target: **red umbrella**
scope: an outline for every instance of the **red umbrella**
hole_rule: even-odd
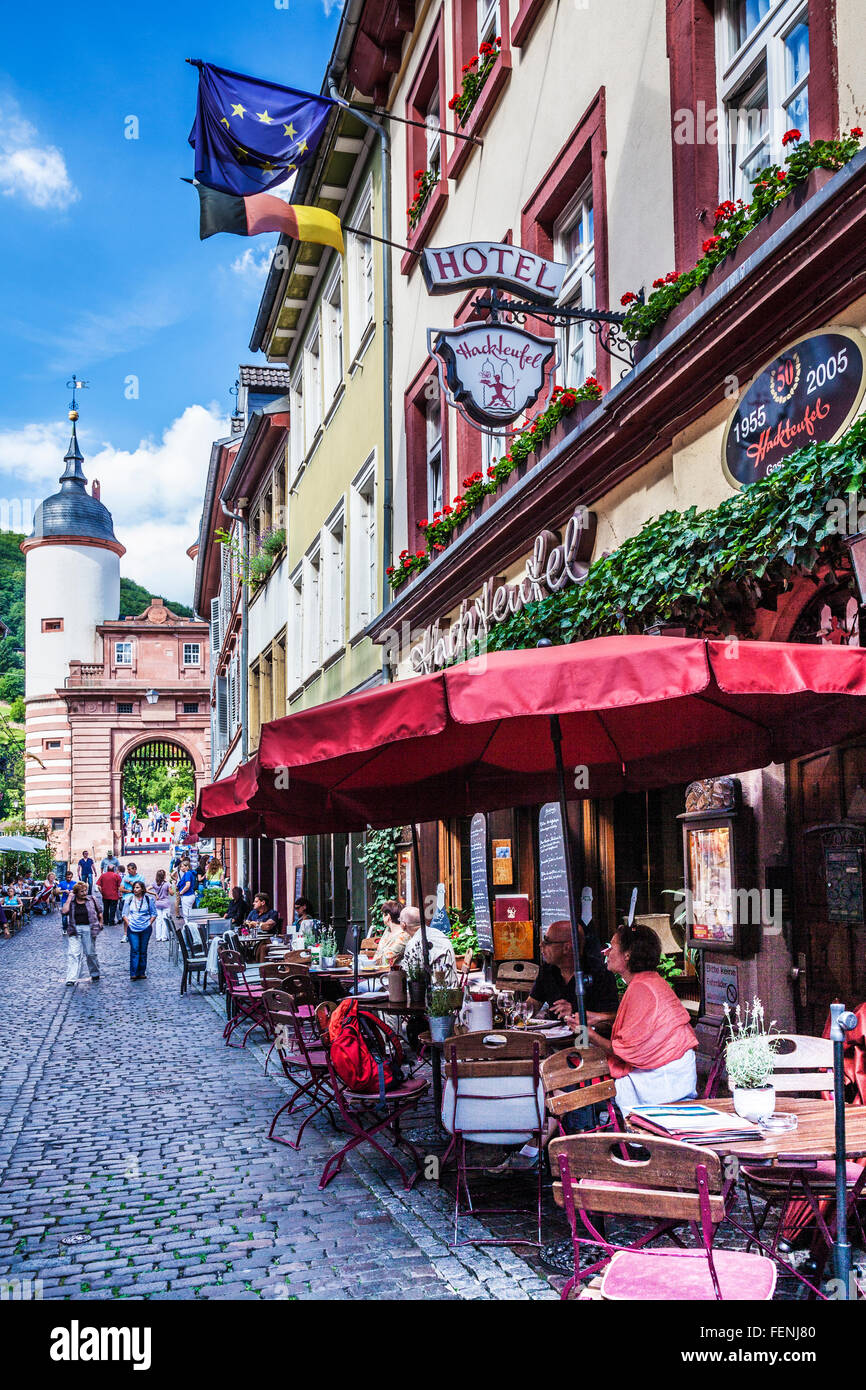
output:
[[[595,639],[572,645],[490,654],[486,658],[307,709],[264,725],[257,757],[236,776],[243,805],[296,819],[308,794],[314,819],[333,817],[335,829],[361,829],[367,824],[384,826],[548,801],[558,794],[557,763],[551,740],[551,717],[559,717],[565,768],[588,770],[567,777],[567,797],[600,797],[764,766],[825,746],[866,728],[866,652],[856,648],[682,638],[620,636]]]
[[[234,778],[235,813],[256,814],[283,835],[388,826],[559,799],[564,813],[566,799],[600,797],[760,767],[830,745],[866,728],[866,651],[855,648],[684,638],[616,636],[563,646],[491,654],[434,674],[381,687],[298,712],[263,726],[258,754]],[[582,1014],[580,969],[575,979]],[[577,914],[571,906],[575,944]]]

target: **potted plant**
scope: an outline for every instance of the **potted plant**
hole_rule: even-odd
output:
[[[451,937],[458,970],[471,967],[478,953],[478,943],[474,905],[474,901],[463,914],[453,913],[454,921],[451,932]]]
[[[772,1082],[777,1033],[773,1032],[774,1024],[765,1029],[763,1004],[755,997],[751,1006],[747,1004],[742,1012],[738,1004],[733,1014],[725,1007],[729,1036],[725,1054],[728,1082],[733,1099],[734,1111],[743,1118],[756,1122],[773,1115],[775,1107],[775,1089]]]
[[[324,931],[321,942],[321,963],[324,968],[329,969],[334,967],[337,950],[337,944],[335,934],[331,929]]]
[[[428,1015],[431,1037],[434,1043],[442,1043],[453,1033],[456,1011],[454,1004],[454,995],[459,996],[460,1001],[457,1005],[458,1010],[462,1002],[462,991],[441,985],[435,985],[431,988]]]
[[[426,990],[426,980],[422,962],[411,962],[407,968],[409,999],[410,1003],[415,1005],[424,1004]]]

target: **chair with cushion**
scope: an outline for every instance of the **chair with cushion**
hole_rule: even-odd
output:
[[[546,1125],[544,1088],[541,1077],[542,1039],[528,1033],[484,1030],[449,1039],[444,1045],[444,1086],[442,1102],[442,1123],[452,1137],[443,1159],[440,1172],[453,1160],[456,1166],[453,1244],[541,1244],[542,1196],[542,1139]],[[465,1193],[467,1214],[502,1213],[502,1208],[477,1208],[469,1189],[469,1172],[483,1170],[484,1164],[471,1165],[467,1162],[466,1143],[476,1143],[516,1148],[532,1143],[540,1153],[535,1165],[537,1236],[535,1240],[509,1238],[508,1242],[481,1239],[459,1240],[459,1220],[462,1212],[461,1195]]]
[[[771,1165],[746,1164],[741,1171],[754,1234],[760,1236],[770,1212],[778,1208],[781,1213],[773,1234],[771,1252],[775,1256],[781,1238],[796,1225],[800,1227],[802,1215],[814,1217],[816,1230],[812,1246],[812,1257],[822,1267],[832,1246],[833,1235],[825,1216],[827,1205],[835,1200],[835,1162],[804,1156],[793,1162],[777,1162]],[[827,1039],[807,1035],[783,1034],[777,1038],[772,1081],[777,1094],[806,1096],[833,1095],[833,1043]],[[866,1198],[866,1168],[850,1160],[846,1165],[847,1203],[849,1213],[858,1229],[861,1244],[866,1244],[860,1205]],[[763,1201],[763,1208],[756,1212],[755,1197]]]
[[[560,1296],[565,1300],[575,1287],[604,1267],[600,1297],[611,1300],[662,1301],[723,1300],[771,1300],[776,1284],[776,1264],[763,1255],[713,1248],[718,1228],[727,1216],[734,1183],[723,1177],[721,1159],[714,1151],[644,1134],[637,1143],[609,1133],[562,1136],[551,1141],[549,1150],[556,1202],[565,1209],[572,1237],[574,1269]],[[643,1218],[651,1227],[629,1245],[615,1245],[599,1228],[598,1216]],[[581,1246],[602,1246],[604,1257],[581,1269]],[[663,1235],[675,1240],[680,1249],[648,1250],[648,1245]],[[699,1242],[699,1248],[682,1248],[679,1232],[689,1226]]]
[[[197,951],[187,932],[185,926],[176,922],[171,923],[174,936],[177,942],[182,963],[182,971],[180,989],[181,995],[185,994],[190,977],[197,977],[201,980],[202,992],[206,992],[207,980],[207,952],[199,945]]]

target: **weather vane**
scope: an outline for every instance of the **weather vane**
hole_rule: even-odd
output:
[[[78,378],[74,373],[65,385],[72,390],[72,398],[70,404],[70,418],[77,418],[77,406],[76,391],[82,389],[86,389],[90,383]]]

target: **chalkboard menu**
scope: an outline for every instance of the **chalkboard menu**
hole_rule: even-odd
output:
[[[493,936],[488,879],[487,850],[487,832],[486,817],[482,812],[472,817],[470,832],[470,858],[473,895],[479,951],[493,953]]]
[[[542,936],[553,922],[570,919],[567,870],[560,807],[558,803],[546,803],[539,812],[539,864],[541,923]]]
[[[726,429],[723,445],[723,469],[729,481],[737,488],[773,473],[790,453],[814,442],[830,442],[839,438],[858,411],[866,386],[866,342],[855,329],[835,327],[829,331],[797,340],[763,370],[740,397]]]

